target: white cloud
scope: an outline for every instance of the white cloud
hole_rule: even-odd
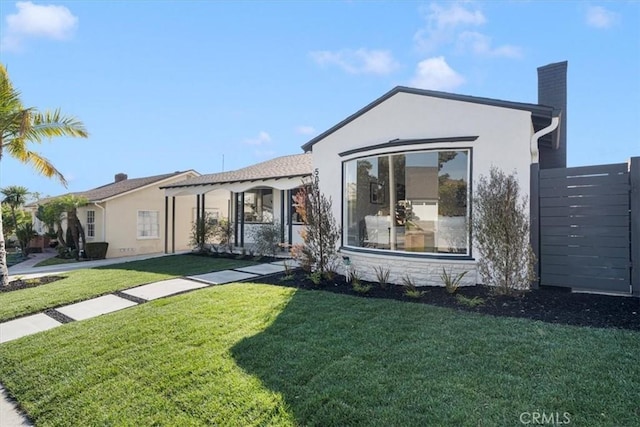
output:
[[[492,39],[488,36],[479,32],[465,31],[458,36],[458,47],[463,51],[470,51],[477,55],[495,57],[520,58],[522,57],[522,52],[519,47],[511,45],[504,45],[496,47],[492,47]]]
[[[619,15],[616,13],[606,9],[600,6],[590,6],[587,10],[586,18],[586,22],[589,26],[600,29],[606,29],[611,27],[615,24],[618,19]]]
[[[425,10],[427,24],[425,28],[421,29],[414,34],[414,39],[420,49],[427,51],[432,51],[444,44],[450,43],[456,39],[456,35],[459,28],[464,28],[480,26],[486,22],[486,18],[481,11],[463,7],[463,6],[457,3],[451,4],[446,8],[432,2]]]
[[[411,82],[412,86],[425,89],[436,90],[449,91],[454,89],[465,83],[465,79],[448,65],[443,56],[427,58],[419,63],[414,77]]]
[[[16,50],[20,49],[25,40],[29,38],[45,38],[57,40],[66,40],[71,38],[78,24],[78,18],[71,13],[69,9],[63,6],[49,5],[36,5],[29,1],[16,3],[17,13],[6,16],[6,24],[1,42],[2,49]]]
[[[257,137],[245,139],[243,142],[248,145],[251,145],[260,146],[271,142],[271,138],[269,134],[268,133],[264,131],[260,131]]]
[[[425,28],[420,29],[414,36],[414,40],[419,50],[426,52],[433,52],[441,48],[454,45],[462,52],[480,56],[495,57],[519,58],[523,55],[519,47],[507,44],[495,47],[492,44],[492,38],[478,31],[477,28],[486,24],[487,20],[484,14],[471,3],[449,3],[446,7],[433,3],[424,9],[426,24]]]
[[[311,135],[316,133],[316,129],[314,127],[305,125],[301,125],[296,128],[296,133],[303,135]]]
[[[372,50],[364,49],[352,50],[347,49],[338,51],[316,51],[310,53],[311,58],[317,63],[321,65],[336,65],[351,74],[369,74],[386,75],[396,70],[399,66],[390,51],[382,50]]]

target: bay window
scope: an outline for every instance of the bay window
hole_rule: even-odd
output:
[[[380,250],[442,254],[469,254],[468,211],[470,154],[469,150],[431,150],[379,155],[356,159],[344,162],[344,180],[343,229],[345,246]]]

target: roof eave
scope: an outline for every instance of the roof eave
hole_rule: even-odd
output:
[[[550,120],[556,110],[552,107],[542,105],[499,100],[497,99],[477,97],[465,95],[414,88],[403,86],[397,86],[388,92],[367,105],[329,129],[322,133],[300,147],[305,152],[310,152],[315,144],[377,106],[398,93],[405,93],[463,102],[469,102],[477,104],[505,108],[529,111],[535,116],[547,118]]]
[[[283,176],[275,176],[245,179],[231,180],[201,183],[185,184],[180,185],[180,184],[169,185],[160,187],[160,189],[185,188],[203,186],[222,185],[239,183],[248,182],[252,182],[274,180],[303,177],[307,176],[311,176],[311,173],[302,173],[298,174],[294,174]]]

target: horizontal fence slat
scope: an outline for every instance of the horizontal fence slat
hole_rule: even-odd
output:
[[[595,278],[621,279],[626,280],[630,280],[630,268],[602,268],[587,266],[572,268],[567,266],[555,265],[549,265],[545,264],[541,270],[542,274],[552,274],[569,275],[578,277]]]
[[[564,236],[577,235],[582,236],[629,237],[629,226],[623,226],[613,227],[611,226],[595,226],[548,226],[541,228],[541,235],[546,236]]]
[[[609,185],[589,185],[566,187],[561,187],[557,188],[551,187],[540,189],[540,197],[542,198],[566,196],[583,195],[587,196],[594,195],[614,195],[623,194],[628,195],[630,191],[630,184],[618,184],[613,186]]]
[[[540,203],[540,207],[558,207],[581,206],[611,206],[616,205],[625,206],[629,206],[629,198],[628,194],[621,194],[619,195],[604,195],[575,197],[553,197],[541,198]]]
[[[552,265],[562,265],[571,268],[579,268],[586,265],[593,267],[620,268],[629,268],[630,262],[627,257],[616,257],[584,256],[574,256],[550,254],[544,254],[544,264],[542,268]]]
[[[540,177],[540,188],[563,188],[586,185],[609,185],[613,186],[619,184],[627,184],[629,180],[628,174],[622,174],[618,175],[585,176],[570,178],[546,178]]]
[[[627,237],[582,237],[574,236],[576,237],[558,236],[543,236],[541,238],[541,245],[552,245],[573,246],[586,247],[605,248],[609,247],[616,248],[630,248],[630,239]]]
[[[541,245],[541,254],[542,262],[544,265],[546,255],[558,255],[575,256],[588,255],[609,258],[615,258],[627,260],[629,259],[629,248],[596,248],[587,246],[577,247],[550,245]]]
[[[541,216],[540,221],[541,229],[550,226],[569,226],[573,225],[584,226],[620,226],[629,227],[629,216],[614,216],[606,217],[608,216],[594,217],[564,217],[560,216],[556,217],[549,217]]]
[[[578,215],[583,216],[629,216],[629,206],[615,205],[613,206],[594,206],[584,207],[580,206],[576,207],[540,207],[540,216],[574,216]]]
[[[576,289],[585,289],[615,292],[630,292],[630,285],[628,281],[617,279],[587,278],[573,276],[549,274],[541,274],[541,285],[570,287]]]
[[[612,164],[589,166],[585,166],[565,168],[560,168],[544,169],[540,170],[541,177],[561,177],[581,175],[606,174],[628,173],[628,163],[615,163],[617,164]]]

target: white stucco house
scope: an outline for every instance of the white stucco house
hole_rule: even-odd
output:
[[[280,241],[284,250],[288,246],[302,242],[299,231],[303,225],[295,210],[293,197],[297,191],[312,174],[311,154],[296,154],[279,157],[235,170],[193,177],[163,185],[167,204],[183,203],[187,199],[194,208],[204,214],[203,206],[218,206],[228,214],[224,216],[230,218],[234,228],[234,246],[239,249],[244,248],[250,251],[253,243],[252,232],[255,228],[268,224],[278,224],[281,231]],[[172,217],[170,213],[167,232],[167,242],[181,237],[175,231],[175,227],[180,225],[181,218]],[[169,246],[165,251],[169,253],[175,252]]]
[[[473,213],[472,199],[476,182],[494,166],[508,173],[516,172],[522,192],[529,194],[532,173],[537,173],[538,168],[566,166],[566,61],[538,68],[539,104],[532,104],[469,96],[404,87],[396,87],[303,145],[303,150],[312,155],[313,169],[318,169],[321,191],[333,199],[333,213],[342,227],[342,237],[339,243],[341,256],[366,279],[375,280],[374,267],[382,265],[391,269],[391,281],[397,283],[407,274],[420,284],[439,285],[443,267],[454,273],[468,272],[463,282],[466,286],[479,282],[476,268],[477,254],[467,225]]]

